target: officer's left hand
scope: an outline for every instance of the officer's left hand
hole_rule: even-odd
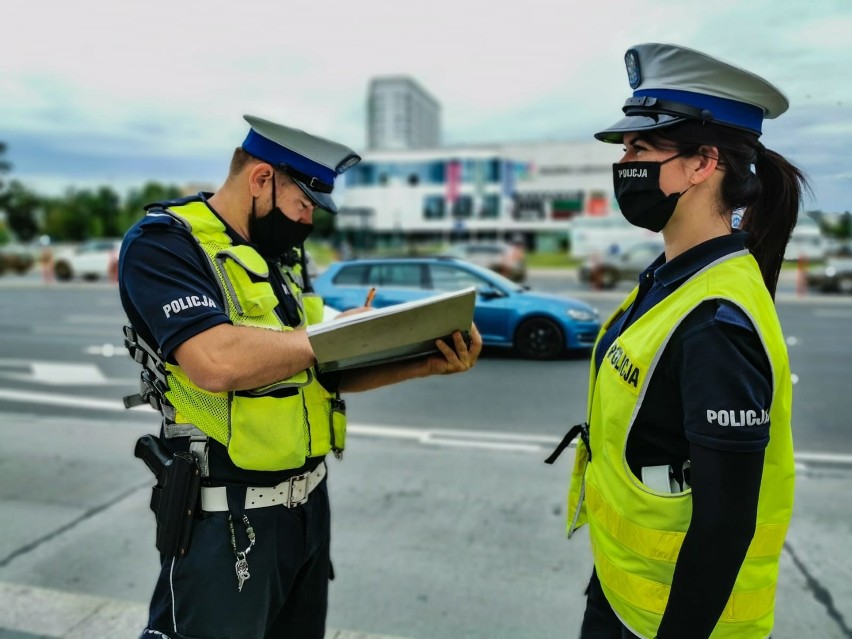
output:
[[[482,348],[482,339],[476,327],[472,323],[470,333],[470,346],[467,345],[461,333],[457,331],[452,335],[454,348],[448,345],[442,339],[435,342],[442,354],[428,358],[428,375],[434,375],[438,374],[442,375],[451,374],[467,371],[475,365]]]

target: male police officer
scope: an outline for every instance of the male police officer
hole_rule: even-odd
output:
[[[217,192],[146,206],[147,215],[126,234],[120,257],[119,275],[121,299],[131,325],[125,331],[130,352],[144,367],[142,392],[127,403],[149,402],[164,413],[160,438],[142,437],[136,451],[159,475],[151,505],[157,514],[157,543],[163,562],[143,637],[258,639],[265,637],[321,638],[324,634],[329,576],[329,513],[324,456],[332,450],[338,456],[345,445],[345,414],[339,391],[365,390],[421,376],[462,372],[474,366],[482,344],[474,326],[469,347],[457,332],[451,346],[439,341],[439,354],[426,358],[333,375],[316,374],[314,356],[304,327],[322,319],[322,300],[309,295],[302,243],[311,230],[312,212],[317,208],[337,213],[331,194],[336,177],[361,160],[351,149],[320,137],[247,115],[251,129],[241,147],[235,150],[226,182]]]

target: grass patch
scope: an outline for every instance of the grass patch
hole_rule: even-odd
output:
[[[526,257],[528,268],[561,268],[570,269],[578,267],[582,263],[582,259],[572,257],[564,252],[528,252]]]

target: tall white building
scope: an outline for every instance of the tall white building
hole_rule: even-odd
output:
[[[434,148],[440,147],[440,103],[413,79],[407,76],[386,76],[372,79],[369,88],[367,111],[368,149],[373,150],[400,150]]]

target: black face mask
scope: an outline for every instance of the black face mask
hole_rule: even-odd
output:
[[[663,229],[673,214],[679,199],[692,185],[682,192],[665,195],[659,185],[659,178],[662,165],[680,156],[680,153],[662,162],[629,162],[613,164],[613,177],[615,196],[623,215],[631,224],[657,232]]]
[[[267,215],[261,218],[257,217],[255,210],[255,199],[252,200],[252,211],[249,221],[249,234],[252,242],[257,248],[259,253],[268,260],[279,260],[293,248],[301,245],[313,230],[313,225],[296,222],[287,217],[276,204],[276,198],[275,177],[273,176],[272,208]]]

